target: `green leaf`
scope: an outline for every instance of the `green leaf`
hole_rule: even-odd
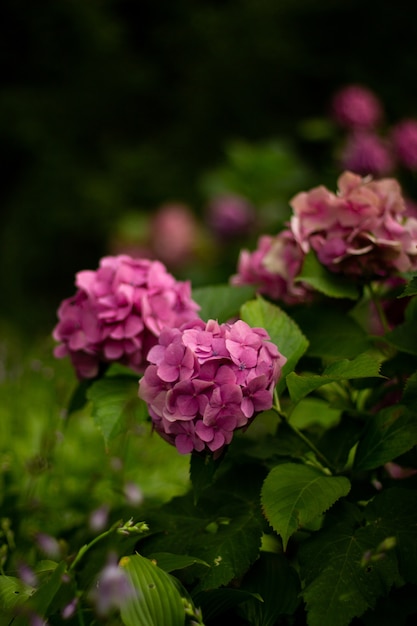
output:
[[[262,603],[250,600],[239,608],[239,612],[252,626],[274,626],[278,621],[279,616],[286,615],[293,615],[299,603],[300,582],[297,573],[289,564],[285,555],[268,552],[261,552],[260,556],[243,580],[241,588],[257,594],[263,599]]]
[[[241,309],[241,318],[252,327],[263,327],[268,333],[272,342],[276,344],[280,352],[288,359],[282,370],[282,375],[278,385],[278,390],[281,392],[285,387],[285,379],[288,374],[293,371],[298,361],[308,348],[308,341],[294,321],[281,309],[277,306],[268,302],[259,296],[256,300],[253,300],[243,305]]]
[[[196,557],[186,555],[161,552],[148,555],[151,560],[155,562],[160,568],[166,572],[170,572],[186,568],[196,564],[202,565],[206,567],[210,567],[208,563]]]
[[[201,568],[200,581],[196,587],[195,592],[207,589],[213,589],[227,584],[244,573],[258,556],[262,533],[262,519],[257,501],[246,500],[239,495],[223,491],[218,485],[205,491],[195,507],[192,493],[175,499],[155,511],[146,512],[147,523],[155,531],[154,535],[141,541],[139,548],[142,554],[151,555],[157,552],[173,552],[196,557],[210,565],[210,569]],[[240,475],[244,481],[244,473]]]
[[[55,597],[62,587],[64,583],[64,579],[63,575],[66,569],[66,561],[61,561],[55,568],[44,584],[43,584],[37,589],[35,593],[28,598],[27,603],[28,607],[33,611],[43,617],[48,616],[48,610]],[[27,617],[23,615],[13,621],[13,626],[27,626]]]
[[[88,399],[92,402],[92,415],[104,438],[105,444],[108,447],[109,442],[122,432],[126,430],[130,421],[144,421],[147,417],[147,411],[145,403],[138,398],[138,379],[134,377],[115,376],[101,379],[93,383],[88,390],[87,395]]]
[[[413,276],[405,287],[403,291],[399,297],[401,297],[412,296],[417,295],[417,276]]]
[[[346,358],[351,359],[371,348],[372,344],[367,334],[352,317],[347,314],[345,310],[340,310],[340,302],[335,302],[336,306],[312,306],[300,308],[294,311],[292,316],[310,342],[306,355],[323,358],[339,359]]]
[[[379,544],[388,536],[375,523],[355,530],[350,524],[340,522],[330,529],[320,531],[300,546],[301,575],[305,582],[305,587],[302,594],[306,603],[309,626],[348,626],[353,618],[361,616],[368,608],[373,608],[378,598],[386,594],[393,583],[399,580],[395,554],[391,551],[387,553],[386,557],[364,563],[367,554],[376,552]]]
[[[417,410],[417,372],[415,372],[407,379],[402,399],[402,404],[403,402],[406,406],[415,411]]]
[[[210,319],[218,320],[219,324],[225,322],[238,315],[241,305],[255,295],[255,288],[248,286],[215,285],[211,286],[195,288],[192,293],[192,297],[201,307],[199,314],[202,319],[206,321]]]
[[[367,423],[364,434],[360,440],[356,451],[354,465],[355,469],[360,471],[374,469],[410,450],[417,442],[417,422],[415,414],[409,411],[405,406],[397,405],[382,410],[376,415],[371,417]]]
[[[342,380],[377,377],[381,377],[379,372],[383,357],[380,353],[372,351],[368,351],[359,355],[355,358],[351,360],[345,359],[332,363],[326,367],[322,375],[312,374],[303,374],[299,375],[293,372],[287,377],[287,385],[292,400],[296,403],[311,392],[324,385]]]
[[[204,620],[210,621],[227,611],[249,600],[258,603],[262,602],[262,598],[258,595],[241,589],[229,588],[225,587],[219,589],[207,590],[200,592],[193,596],[195,605],[201,608]]]
[[[276,532],[282,537],[283,545],[285,550],[289,539],[297,530],[308,523],[331,507],[340,498],[347,495],[350,489],[350,483],[347,478],[327,476],[315,468],[293,463],[287,463],[274,467],[267,477],[262,488],[261,500],[263,509],[267,519]]]
[[[223,456],[221,456],[217,459],[214,459],[212,452],[204,452],[200,453],[196,452],[192,452],[190,460],[190,474],[194,495],[195,504],[196,503],[202,492],[212,484],[214,475],[222,460]]]
[[[185,611],[182,598],[172,577],[148,559],[138,554],[122,558],[120,564],[136,592],[135,596],[122,603],[121,610],[121,617],[125,626],[174,626],[183,626],[185,619]]]
[[[24,583],[18,578],[4,575],[0,575],[0,609],[8,611],[23,603],[35,592],[36,589]]]
[[[397,349],[408,354],[417,355],[417,335],[415,331],[416,324],[415,320],[408,320],[403,323],[384,335],[384,340]]]
[[[318,291],[331,298],[345,298],[355,300],[359,297],[359,292],[357,287],[354,282],[350,281],[341,275],[332,273],[323,266],[318,260],[314,252],[311,251],[306,254],[301,272],[300,272],[295,280],[305,282]]]
[[[367,522],[379,528],[384,538],[393,536],[396,540],[395,552],[398,558],[399,573],[406,582],[417,584],[417,494],[415,490],[396,487],[390,489],[386,489],[376,496],[370,504],[364,509]]]

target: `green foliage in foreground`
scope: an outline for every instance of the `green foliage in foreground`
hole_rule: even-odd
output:
[[[408,626],[416,612],[417,511],[416,400],[417,356],[398,329],[379,336],[369,334],[363,320],[364,295],[360,304],[341,296],[329,297],[325,277],[319,277],[323,301],[290,314],[260,297],[243,301],[233,288],[221,287],[222,298],[214,298],[202,288],[196,294],[210,316],[225,320],[233,306],[240,307],[240,316],[252,326],[263,326],[288,359],[271,410],[260,414],[246,432],[238,432],[222,457],[215,459],[204,453],[182,456],[152,432],[146,407],[137,397],[137,378],[127,369],[112,367],[99,379],[81,386],[71,405],[77,410],[65,413],[74,386],[69,364],[40,360],[6,359],[1,387],[1,445],[0,618],[10,626],[36,625],[38,616],[51,625],[169,626],[235,624],[241,626],[386,626]],[[417,310],[412,292],[402,326],[416,325]]]

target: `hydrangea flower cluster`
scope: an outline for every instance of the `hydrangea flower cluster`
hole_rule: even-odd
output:
[[[338,179],[338,193],[334,194],[323,186],[296,195],[290,203],[294,212],[291,221],[291,230],[305,254],[311,249],[315,251],[320,262],[333,272],[372,279],[388,277],[397,273],[410,271],[417,268],[417,219],[405,215],[406,207],[399,183],[393,179],[374,180],[361,177],[351,172],[344,172]]]
[[[369,89],[361,85],[354,84],[343,87],[334,94],[331,104],[331,112],[332,116],[339,125],[351,129],[369,129],[374,127],[382,120],[383,114],[381,103],[375,94]]]
[[[311,300],[314,292],[307,284],[296,280],[301,270],[305,256],[311,249],[316,253],[319,261],[332,272],[367,280],[381,280],[417,269],[417,219],[406,203],[399,184],[395,179],[388,178],[375,180],[346,171],[338,178],[338,192],[334,193],[322,186],[297,194],[290,202],[293,212],[287,228],[274,237],[265,235],[259,238],[258,247],[253,253],[243,249],[240,254],[237,274],[231,277],[231,283],[237,285],[255,285],[261,294],[290,305]]]
[[[399,168],[404,168],[411,171],[417,171],[417,120],[410,118],[402,119],[394,125],[383,128],[384,115],[383,106],[380,100],[374,92],[367,88],[359,85],[349,85],[340,89],[334,94],[330,104],[330,115],[333,121],[347,133],[340,149],[340,156],[339,161],[342,168],[361,175],[370,175],[379,177],[391,175]]]
[[[183,325],[180,329],[166,329],[161,332],[158,344],[151,349],[148,355],[149,365],[139,383],[139,395],[147,404],[156,431],[182,454],[198,451],[209,450],[218,456],[226,445],[231,442],[235,430],[248,426],[258,412],[271,408],[274,389],[286,359],[269,339],[267,332],[261,328],[252,328],[242,320],[221,324],[211,319],[206,323],[199,319]]]
[[[75,295],[63,301],[58,310],[59,321],[53,332],[54,339],[60,343],[54,350],[55,357],[70,357],[79,378],[92,378],[98,375],[101,363],[119,362],[139,373],[143,372],[147,364],[146,359],[147,351],[156,344],[163,327],[176,327],[198,316],[198,306],[191,298],[191,290],[189,282],[177,282],[161,262],[144,259],[134,259],[127,255],[102,257],[98,270],[85,270],[77,273],[75,282],[77,289]]]
[[[240,253],[238,263],[237,274],[231,277],[231,284],[238,285],[253,285],[257,287],[259,292],[273,299],[282,301],[289,305],[310,300],[312,296],[312,290],[308,285],[302,282],[295,282],[295,278],[301,270],[304,257],[304,252],[290,229],[285,229],[275,236],[264,235],[259,238],[257,249],[252,252],[244,249]]]

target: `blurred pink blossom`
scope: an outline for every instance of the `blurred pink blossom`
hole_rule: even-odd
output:
[[[264,329],[251,327],[241,320],[231,323],[220,324],[212,319],[206,323],[201,320],[195,320],[186,324],[180,329],[166,329],[161,333],[158,344],[152,348],[148,355],[149,365],[139,383],[139,396],[146,401],[156,431],[183,454],[206,450],[219,454],[231,441],[235,430],[248,426],[258,412],[271,408],[273,391],[286,359],[272,342]]]
[[[164,327],[175,327],[197,316],[198,305],[191,299],[191,290],[189,282],[177,282],[161,262],[144,259],[134,259],[126,255],[102,257],[98,270],[79,271],[76,276],[77,291],[75,295],[63,301],[58,310],[59,321],[53,332],[54,339],[60,342],[53,353],[59,358],[69,355],[79,378],[93,378],[98,374],[100,363],[119,362],[140,373],[146,367],[146,356],[149,349],[157,342],[157,338]]]
[[[294,212],[291,221],[291,228],[297,241],[306,254],[312,248],[317,254],[319,261],[331,271],[348,275],[367,278],[384,278],[417,268],[417,219],[405,216],[406,206],[398,182],[393,179],[383,179],[375,181],[370,178],[363,178],[351,172],[345,172],[339,177],[337,194],[333,193],[323,186],[296,195],[290,203]]]
[[[364,131],[352,133],[348,138],[343,150],[341,157],[341,163],[343,168],[361,175],[366,175],[370,174],[376,176],[386,175],[393,171],[394,165],[394,161],[388,145],[384,140],[374,133]]]
[[[215,234],[223,238],[228,238],[237,237],[248,234],[255,221],[255,209],[246,199],[237,195],[220,195],[212,199],[208,206],[207,212],[208,214],[207,220],[209,225]]]
[[[417,119],[406,119],[401,121],[392,128],[391,133],[391,137],[394,150],[399,162],[408,169],[413,170],[417,170]]]
[[[381,102],[371,90],[362,86],[353,84],[342,88],[334,94],[331,104],[331,114],[336,123],[344,127],[352,129],[369,129],[375,127],[382,120],[383,112]]]
[[[150,221],[150,246],[156,258],[171,267],[180,267],[191,259],[196,245],[196,241],[198,237],[198,223],[188,205],[178,203],[162,205]]]

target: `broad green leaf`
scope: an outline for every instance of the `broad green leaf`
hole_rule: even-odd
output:
[[[22,582],[19,578],[4,575],[0,575],[0,608],[4,610],[9,611],[15,607],[23,603],[35,592],[35,588]]]
[[[232,579],[241,576],[258,556],[262,533],[262,519],[257,501],[246,500],[232,492],[224,492],[218,485],[204,492],[195,507],[192,493],[175,499],[155,511],[146,512],[147,523],[155,531],[154,535],[141,541],[139,547],[142,554],[149,555],[159,552],[172,552],[196,557],[209,564],[210,568],[201,568],[200,581],[195,590],[212,589],[228,584]],[[246,480],[242,471],[241,480]]]
[[[150,554],[149,558],[157,564],[160,568],[166,572],[170,572],[183,569],[191,566],[197,564],[209,567],[208,563],[196,557],[185,555],[161,552]]]
[[[417,442],[417,422],[416,415],[403,406],[397,405],[382,410],[376,415],[371,417],[367,423],[364,434],[361,438],[356,451],[354,465],[355,469],[362,471],[376,468],[410,450]]]
[[[327,476],[315,468],[293,463],[286,463],[275,467],[268,475],[262,488],[261,499],[265,516],[273,528],[282,538],[284,549],[286,548],[289,538],[298,530],[331,507],[340,498],[347,495],[350,489],[350,481],[344,477]]]
[[[412,296],[417,295],[417,276],[413,276],[405,287],[403,291],[399,297],[401,297]]]
[[[182,598],[172,577],[147,558],[137,554],[127,557],[122,557],[120,565],[126,573],[129,581],[136,592],[135,597],[130,597],[121,605],[121,617],[125,626],[178,626],[184,626],[185,616],[185,611]]]
[[[109,442],[126,429],[131,421],[145,420],[147,416],[147,412],[146,405],[138,397],[138,379],[134,377],[126,377],[116,376],[101,379],[93,383],[88,390],[87,395],[88,399],[92,402],[92,415],[104,438],[105,444],[108,447]]]
[[[276,344],[279,350],[287,359],[287,361],[282,370],[281,378],[278,384],[278,390],[281,391],[285,388],[285,379],[288,373],[293,371],[297,363],[308,347],[308,341],[294,321],[281,309],[277,306],[268,302],[260,297],[243,305],[241,309],[241,318],[252,327],[263,327],[268,333],[272,342]]]
[[[36,591],[27,601],[28,607],[36,613],[44,617],[48,616],[48,610],[54,599],[64,584],[64,574],[67,565],[65,561],[61,561],[56,567],[44,584],[41,585]],[[22,615],[17,618],[13,621],[13,626],[27,626],[27,617]]]
[[[195,502],[197,501],[203,491],[211,485],[213,481],[214,475],[223,457],[222,456],[215,460],[211,452],[208,453],[204,452],[201,453],[193,452],[190,459],[190,476],[194,494]]]
[[[353,618],[361,616],[367,609],[374,607],[378,598],[386,594],[394,582],[399,580],[397,565],[393,551],[387,552],[386,557],[364,563],[367,554],[375,553],[379,545],[388,536],[376,523],[356,529],[351,525],[341,522],[330,529],[320,531],[300,546],[301,577],[305,580],[305,587],[302,594],[306,604],[309,626],[348,626]]]
[[[257,603],[261,603],[262,599],[259,595],[240,589],[225,587],[219,589],[207,590],[197,593],[193,598],[195,605],[201,608],[204,620],[210,621],[219,616],[223,613],[249,600],[253,601]]]
[[[381,377],[379,372],[383,357],[380,353],[372,351],[367,351],[350,360],[346,359],[334,362],[327,366],[322,375],[305,373],[300,375],[293,372],[287,377],[287,384],[290,395],[294,403],[298,402],[304,397],[313,391],[326,384],[343,380],[364,378]]]
[[[399,573],[406,582],[417,584],[417,494],[415,490],[396,487],[381,491],[365,509],[365,515],[368,522],[379,528],[384,537],[395,537],[396,541],[395,552],[398,558]]]
[[[320,531],[300,546],[301,576],[305,583],[303,595],[307,605],[309,626],[348,626],[353,618],[361,616],[365,611],[373,609],[378,599],[386,596],[392,585],[401,585],[405,582],[417,583],[417,558],[417,495],[415,491],[401,488],[391,488],[377,494],[364,510],[364,519],[360,520],[349,514],[345,517],[340,509],[333,525]],[[386,549],[382,546],[387,538],[394,538],[395,545],[391,544],[391,549]]]
[[[199,316],[204,320],[214,319],[221,323],[225,322],[238,315],[241,305],[255,295],[255,288],[248,286],[215,285],[211,286],[195,288],[192,293],[192,297],[200,306]]]
[[[294,311],[293,318],[310,342],[306,355],[324,358],[346,358],[351,359],[371,348],[372,344],[367,334],[352,317],[347,314],[345,310],[340,309],[340,302],[335,302],[335,306],[314,306],[304,307]]]
[[[397,349],[408,354],[417,355],[417,335],[415,331],[416,323],[414,320],[409,320],[398,326],[384,335],[384,340]]]
[[[257,602],[252,599],[239,607],[238,611],[252,626],[274,626],[278,621],[279,616],[286,615],[293,615],[299,603],[300,582],[297,573],[289,564],[288,560],[284,555],[261,551],[260,556],[243,580],[241,588],[257,594],[262,598],[263,602]]]
[[[402,403],[403,403],[409,408],[415,411],[417,410],[417,372],[415,372],[407,379],[402,399]]]
[[[302,269],[295,280],[305,282],[321,293],[332,298],[345,298],[355,300],[359,297],[358,289],[354,282],[350,281],[341,275],[335,274],[326,269],[318,260],[314,252],[310,251],[305,257]]]

